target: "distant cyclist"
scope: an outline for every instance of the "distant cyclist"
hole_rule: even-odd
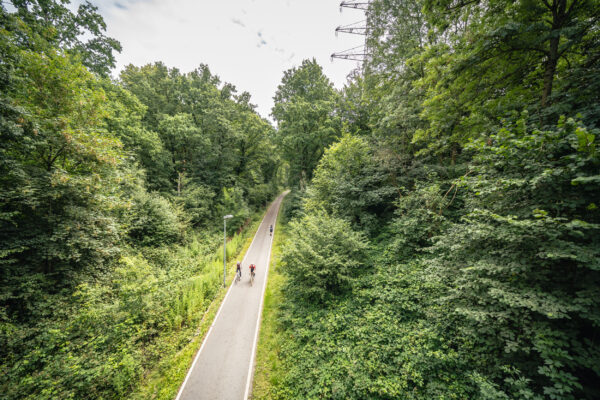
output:
[[[272,236],[273,230],[273,225],[270,225],[270,236]]]
[[[240,261],[237,261],[236,272],[237,275],[239,272],[240,278],[242,273],[241,268],[242,266]]]
[[[255,274],[256,265],[254,264],[250,264],[249,267],[251,276],[254,276]]]

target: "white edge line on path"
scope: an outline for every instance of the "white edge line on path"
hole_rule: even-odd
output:
[[[186,384],[205,345],[215,323],[231,290],[234,286],[232,282],[213,320],[209,329],[206,334],[201,346],[197,353],[191,366],[185,378],[175,399],[175,400],[179,400],[182,394]],[[269,207],[266,212],[255,234],[251,243],[246,252],[242,261],[242,265],[245,261],[246,257],[256,238],[260,229],[264,222],[267,215],[270,207]],[[269,252],[269,259],[270,257],[270,250]],[[261,310],[262,308],[262,301],[261,303]]]
[[[254,360],[256,351],[258,336],[259,332],[264,300],[265,293],[270,263],[271,254],[272,246],[275,235],[275,229],[280,208],[279,204],[275,218],[273,225],[273,234],[271,237],[271,241],[270,245],[265,278],[263,283],[263,287],[261,299],[255,332],[254,340],[252,350],[249,366],[246,386],[245,393],[243,399],[246,400],[248,399],[249,395],[253,372]]]

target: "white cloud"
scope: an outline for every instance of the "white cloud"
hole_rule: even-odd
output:
[[[246,26],[241,20],[234,18],[231,19],[231,20],[233,23],[245,28]]]

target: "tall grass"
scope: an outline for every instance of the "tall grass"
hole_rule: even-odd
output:
[[[171,327],[177,329],[185,322],[192,321],[194,316],[200,311],[206,308],[206,304],[212,301],[219,286],[222,282],[223,264],[223,246],[220,246],[214,253],[206,256],[197,253],[197,257],[201,257],[203,266],[201,274],[186,278],[177,283],[176,288],[169,310],[167,318]],[[233,259],[240,251],[245,241],[247,235],[243,233],[234,235],[228,242],[226,247],[227,257],[230,263]],[[193,255],[193,248],[189,250]]]
[[[156,341],[157,346],[163,353],[146,372],[139,387],[127,398],[134,399],[155,399],[172,400],[184,378],[199,343],[209,326],[226,291],[223,287],[223,248],[221,235],[214,235],[210,246],[206,246],[206,241],[193,239],[184,247],[172,250],[171,264],[167,271],[172,280],[168,279],[161,283],[170,296],[164,300],[166,305],[164,312],[168,332]],[[227,241],[227,260],[228,282],[232,278],[236,260],[242,255],[249,246],[260,222],[261,215],[256,214],[253,222],[240,234],[236,234]]]

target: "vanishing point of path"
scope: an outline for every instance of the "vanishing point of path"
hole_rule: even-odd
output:
[[[230,287],[210,328],[177,395],[176,400],[222,399],[227,400],[231,399],[238,400],[246,399],[250,395],[255,350],[260,322],[259,319],[262,307],[262,301],[266,284],[271,248],[273,237],[269,235],[269,225],[275,226],[277,216],[284,193],[271,204],[242,262],[242,280]],[[253,286],[250,286],[248,265],[252,263],[257,264],[256,275]]]

